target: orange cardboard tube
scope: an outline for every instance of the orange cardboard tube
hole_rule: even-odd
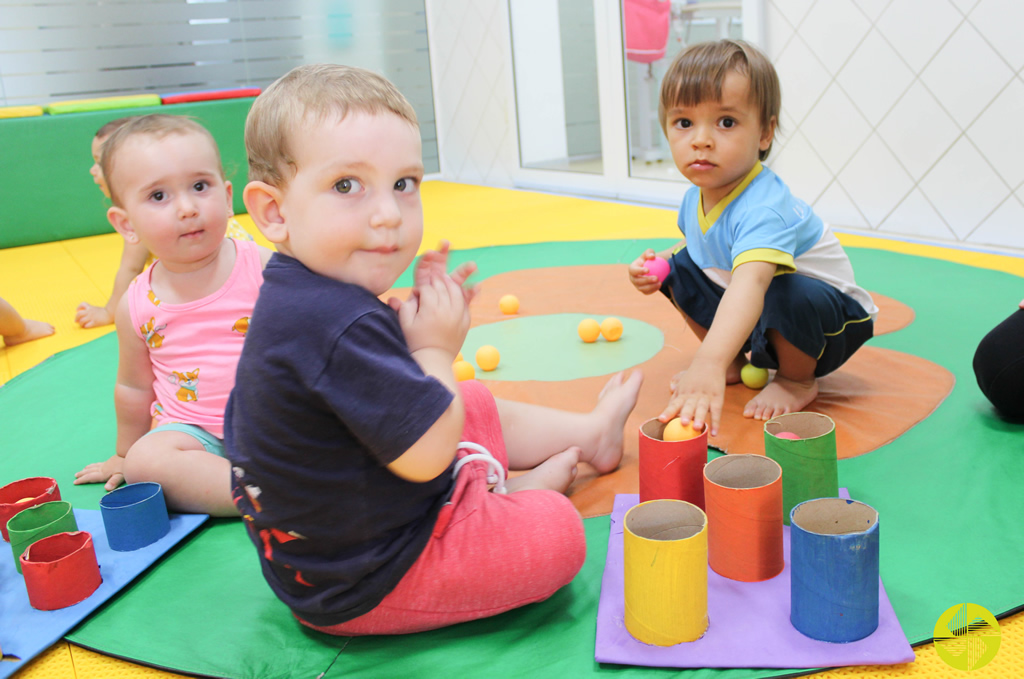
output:
[[[703,468],[707,461],[707,426],[698,437],[682,441],[663,441],[662,436],[665,424],[655,418],[644,423],[639,430],[639,499],[641,503],[658,499],[674,499],[692,503],[703,510],[705,505],[704,497]]]
[[[745,582],[756,582],[770,579],[780,574],[784,568],[783,537],[782,468],[774,460],[760,455],[725,455],[709,462],[704,469],[704,482],[708,528],[709,565],[714,571],[727,578]]]

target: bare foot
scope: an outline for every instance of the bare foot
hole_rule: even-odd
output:
[[[626,378],[624,371],[615,375],[607,382],[599,396],[599,401],[590,415],[594,419],[597,438],[593,448],[583,452],[582,460],[592,465],[599,473],[604,474],[617,468],[623,454],[623,432],[626,421],[636,404],[643,377],[639,371],[634,371]]]
[[[741,382],[741,373],[742,369],[748,362],[744,355],[740,354],[733,360],[727,368],[726,375],[726,385],[736,384]],[[686,372],[682,371],[672,377],[669,386],[669,391],[674,393],[678,379]]]
[[[774,379],[752,399],[745,405],[743,416],[764,421],[783,414],[800,411],[814,400],[818,394],[818,385],[815,378],[807,382],[791,380],[776,374]]]
[[[25,331],[17,335],[4,335],[3,339],[7,346],[12,346],[55,334],[55,328],[51,324],[40,321],[24,319]]]
[[[729,385],[741,383],[741,373],[742,369],[748,362],[745,356],[741,353],[731,362],[726,371],[726,384]]]
[[[577,465],[580,460],[580,449],[575,446],[553,455],[536,467],[525,473],[509,479],[506,483],[506,489],[510,493],[526,490],[544,489],[553,490],[564,494],[577,475]]]

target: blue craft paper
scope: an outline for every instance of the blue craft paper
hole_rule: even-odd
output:
[[[879,627],[874,633],[858,641],[842,644],[813,640],[798,632],[790,623],[790,594],[789,527],[784,525],[784,552],[787,565],[781,574],[767,581],[751,583],[734,581],[708,570],[708,632],[697,641],[663,647],[645,644],[632,637],[624,625],[623,540],[622,520],[627,510],[638,503],[638,495],[616,495],[612,515],[607,557],[598,609],[595,654],[597,662],[629,665],[682,668],[810,668],[908,663],[915,661],[915,655],[901,628],[883,587],[879,581]],[[846,498],[845,488],[839,494]]]
[[[75,508],[74,513],[80,531],[91,532],[103,582],[91,596],[75,605],[53,611],[40,611],[30,607],[23,577],[16,571],[10,544],[3,542],[0,548],[0,607],[3,623],[0,627],[0,647],[3,653],[18,656],[20,661],[0,661],[0,679],[8,677],[23,667],[36,656],[57,641],[208,519],[206,514],[170,515],[170,532],[158,541],[136,551],[114,552],[108,545],[100,511]]]

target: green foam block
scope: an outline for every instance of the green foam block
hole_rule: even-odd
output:
[[[130,96],[112,97],[56,102],[47,105],[45,109],[48,114],[55,115],[115,109],[134,108],[150,106],[157,106],[163,103],[158,95],[132,95]]]

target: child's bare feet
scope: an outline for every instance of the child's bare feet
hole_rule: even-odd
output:
[[[546,489],[564,493],[568,488],[577,475],[577,465],[580,460],[580,449],[575,446],[553,455],[536,467],[518,476],[509,479],[506,483],[506,488],[509,493],[525,490]]]
[[[624,371],[615,375],[607,382],[599,396],[598,403],[589,415],[595,419],[598,437],[593,448],[584,452],[582,460],[592,465],[601,474],[607,473],[617,468],[623,454],[623,432],[626,420],[636,404],[643,377],[639,371],[634,371],[626,378]]]
[[[6,345],[11,346],[48,336],[53,335],[56,329],[51,324],[40,321],[25,319],[24,322],[25,328],[24,332],[16,335],[12,334],[4,335],[3,338]]]
[[[818,387],[817,380],[813,378],[809,381],[794,381],[776,374],[773,380],[752,399],[746,405],[742,414],[746,417],[764,421],[783,414],[800,411],[812,402],[818,395]]]
[[[744,354],[739,354],[730,364],[727,368],[726,375],[726,385],[737,384],[741,382],[741,373],[742,369],[748,362]],[[670,381],[669,390],[674,393],[678,379],[686,372],[682,371],[673,376]]]
[[[726,372],[726,384],[729,385],[741,383],[741,374],[742,368],[746,365],[747,361],[746,357],[741,353],[729,365]]]

